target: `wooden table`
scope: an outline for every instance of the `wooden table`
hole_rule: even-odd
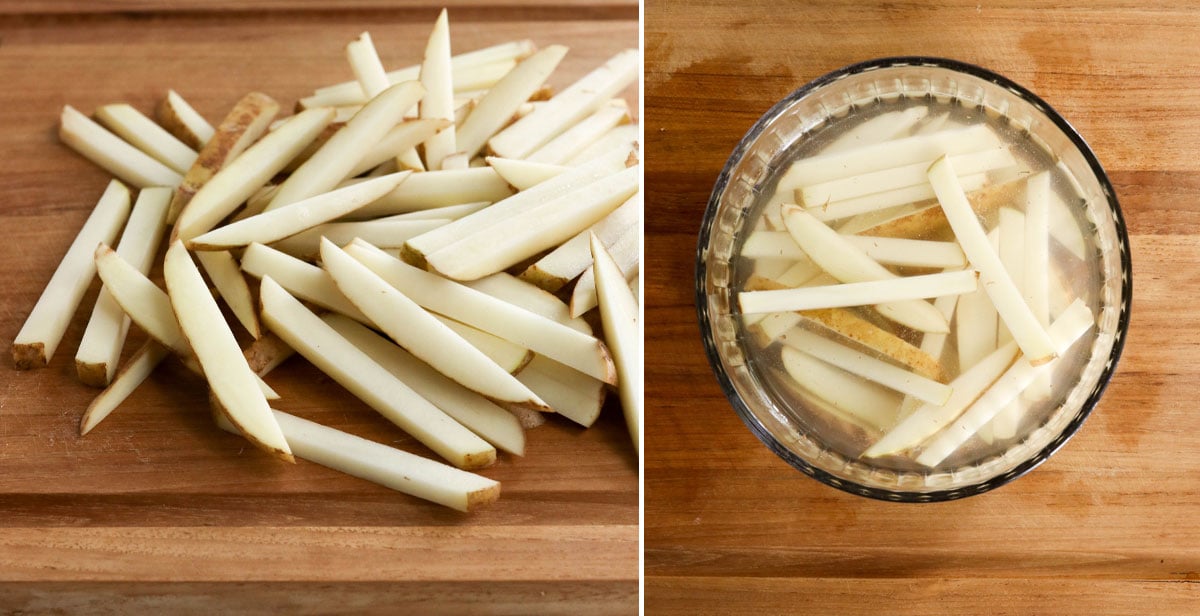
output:
[[[94,284],[48,369],[15,372],[7,348],[108,179],[105,173],[57,142],[58,111],[68,103],[87,113],[101,104],[124,101],[147,111],[172,87],[215,123],[242,94],[258,88],[288,105],[314,88],[352,78],[342,47],[369,28],[388,67],[417,63],[440,4],[373,2],[0,2],[0,148],[5,162],[0,168],[0,281],[0,335],[6,348],[0,375],[0,611],[30,613],[330,613],[512,613],[616,614],[636,612],[638,588],[638,470],[620,413],[614,408],[590,431],[557,420],[530,432],[526,457],[505,456],[483,473],[502,482],[504,495],[495,505],[468,516],[308,463],[284,466],[212,426],[202,385],[177,364],[162,368],[110,418],[85,439],[78,436],[79,417],[95,392],[75,381],[72,357],[99,285]],[[453,41],[456,52],[521,38],[572,46],[551,83],[561,88],[621,49],[637,45],[637,5],[627,0],[490,7],[449,1]],[[268,379],[283,395],[279,408],[418,452],[425,450],[302,360],[292,359]],[[125,355],[144,338],[135,331]]]
[[[1038,3],[1016,0],[998,8],[976,2],[886,3],[648,2],[645,14],[647,154],[647,311],[646,604],[648,613],[1009,614],[1196,613],[1200,606],[1200,415],[1197,411],[1200,280],[1200,110],[1200,65],[1194,53],[1200,31],[1200,10],[1142,8],[1137,3],[1081,2]],[[761,114],[792,90],[829,71],[867,58],[935,54],[989,67],[1032,89],[1067,117],[1093,147],[1116,187],[1131,234],[1136,298],[1124,356],[1103,400],[1075,438],[1041,468],[990,494],[937,505],[897,505],[851,496],[807,478],[770,453],[745,428],[719,390],[701,346],[692,297],[696,234],[715,178],[735,144]]]

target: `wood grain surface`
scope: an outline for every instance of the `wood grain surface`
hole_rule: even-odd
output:
[[[645,13],[647,173],[647,306],[646,607],[655,614],[779,613],[876,614],[984,613],[1003,614],[1195,613],[1200,605],[1200,473],[1199,364],[1195,361],[1200,335],[1200,179],[1197,40],[1200,10],[1115,2],[1016,2],[803,3],[650,1]],[[897,505],[851,496],[807,478],[770,453],[746,429],[723,396],[706,362],[695,315],[693,282],[696,236],[713,183],[732,148],[758,117],[783,96],[816,77],[857,61],[895,55],[939,55],[985,66],[1028,86],[1064,114],[1092,146],[1115,185],[1131,234],[1134,269],[1134,308],[1125,353],[1106,395],[1077,436],[1041,468],[990,494],[937,505]]]
[[[78,437],[79,416],[96,391],[76,382],[72,359],[99,284],[94,283],[48,369],[16,372],[6,351],[0,374],[0,610],[6,613],[500,613],[635,614],[638,601],[638,468],[619,410],[611,407],[590,431],[556,420],[530,432],[524,458],[503,455],[485,474],[503,483],[500,502],[468,516],[308,463],[281,464],[212,426],[202,385],[177,363],[168,362],[93,434]],[[253,3],[0,2],[0,150],[5,158],[0,170],[0,281],[0,334],[7,348],[108,179],[105,173],[57,142],[58,111],[68,103],[87,113],[106,102],[127,102],[147,112],[171,88],[178,90],[214,124],[243,93],[257,88],[288,105],[314,88],[352,78],[343,53],[344,44],[369,28],[387,67],[417,63],[440,5],[361,2],[342,8],[332,3],[270,1]],[[551,83],[562,88],[621,49],[638,45],[638,8],[630,1],[509,4],[498,8],[452,2],[451,27],[456,52],[523,38],[572,47]],[[283,396],[278,408],[428,456],[424,449],[301,359],[292,359],[267,379]],[[125,351],[127,357],[145,336],[134,330]]]

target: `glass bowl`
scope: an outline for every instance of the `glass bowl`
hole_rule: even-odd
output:
[[[1033,93],[1002,76],[973,65],[939,58],[901,57],[867,61],[832,72],[805,85],[771,108],[746,134],[730,156],[715,185],[704,216],[698,241],[696,281],[698,315],[707,354],[725,395],[747,426],[766,446],[798,470],[829,485],[851,493],[889,501],[926,502],[949,500],[986,492],[1019,477],[1047,459],[1075,433],[1100,398],[1117,365],[1128,324],[1132,294],[1131,261],[1126,230],[1115,192],[1091,149],[1069,123]],[[1013,438],[988,444],[982,441],[929,468],[889,458],[861,458],[847,442],[845,427],[819,418],[820,410],[780,383],[780,368],[759,359],[762,355],[743,320],[736,295],[748,276],[748,263],[740,254],[747,236],[762,225],[759,218],[789,165],[830,142],[844,119],[881,113],[881,106],[939,104],[956,113],[986,117],[1029,145],[1068,179],[1064,202],[1087,244],[1081,261],[1090,277],[1085,294],[1096,321],[1067,371],[1074,384],[1060,387],[1038,412],[1028,414]]]

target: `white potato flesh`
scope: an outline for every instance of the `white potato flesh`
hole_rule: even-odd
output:
[[[394,127],[381,139],[364,154],[358,164],[354,166],[347,175],[351,177],[357,176],[370,170],[411,150],[448,125],[448,121],[435,119],[415,119],[402,122]]]
[[[229,251],[209,251],[197,253],[196,257],[221,297],[237,319],[251,336],[256,339],[262,334],[252,294],[236,260]]]
[[[416,358],[400,347],[366,327],[341,315],[331,313],[321,317],[335,331],[413,389],[417,393],[496,447],[517,455],[524,455],[525,436],[520,424],[512,414],[484,397],[462,386]]]
[[[501,272],[467,283],[469,287],[550,319],[589,335],[593,333],[591,326],[584,319],[570,316],[569,306],[553,294],[539,287],[504,272]]]
[[[630,121],[628,108],[610,105],[604,105],[529,155],[527,160],[552,164],[563,164],[591,144],[598,140],[612,128]]]
[[[743,313],[777,312],[871,305],[884,302],[957,295],[974,291],[977,287],[978,273],[971,271],[946,272],[871,282],[824,285],[765,291],[748,291],[739,293],[739,303]]]
[[[567,48],[559,45],[551,45],[522,60],[483,96],[456,133],[458,149],[471,157],[479,153],[487,141],[511,119],[521,104],[526,102],[543,84],[567,52]]]
[[[931,186],[927,183],[885,191],[825,204],[819,204],[808,208],[809,212],[819,219],[825,222],[844,219],[853,216],[861,216],[933,199],[936,196]],[[962,176],[960,181],[965,191],[979,190],[988,183],[989,178],[987,172]]]
[[[786,346],[781,349],[782,364],[786,372],[800,387],[828,404],[844,419],[875,432],[882,432],[894,422],[898,398],[895,393],[877,384],[867,381],[803,351]]]
[[[456,100],[463,97],[478,98],[482,95],[481,93],[495,87],[503,78],[517,66],[517,61],[512,58],[469,67],[459,70],[453,71],[453,84]]]
[[[484,167],[459,170],[443,170],[415,173],[394,190],[356,212],[351,218],[364,219],[438,208],[446,206],[483,202],[495,202],[510,196],[513,191],[509,186],[493,169]]]
[[[638,144],[642,141],[640,124],[632,123],[620,125],[610,130],[594,142],[573,156],[565,165],[572,167],[578,166],[588,163],[611,149],[618,148],[638,149]]]
[[[337,245],[343,245],[356,238],[361,238],[371,244],[384,249],[400,248],[408,239],[449,223],[450,219],[377,219],[372,221],[354,222],[340,222],[324,223],[272,243],[271,247],[301,259],[310,260],[318,254],[321,237],[325,237]]]
[[[600,221],[563,243],[522,272],[521,278],[534,283],[551,292],[557,291],[588,269],[593,264],[589,248],[589,237],[594,233],[609,252],[613,251],[616,244],[630,233],[640,234],[643,211],[643,195],[640,191]]]
[[[371,321],[340,292],[327,272],[321,268],[264,245],[255,243],[248,246],[242,257],[241,266],[243,271],[258,278],[270,277],[290,294],[319,306],[348,316],[371,326]]]
[[[487,157],[486,161],[504,180],[519,191],[526,190],[561,174],[567,170],[565,166],[496,157]]]
[[[95,114],[98,120],[110,130],[147,154],[179,173],[186,173],[198,157],[198,152],[191,148],[130,105],[121,103],[103,106],[96,110]]]
[[[459,468],[474,469],[489,466],[495,461],[495,449],[421,396],[340,335],[268,277],[262,280],[261,299],[263,318],[269,329],[321,370],[392,422]]]
[[[46,366],[62,338],[73,315],[96,274],[93,254],[99,243],[112,243],[125,223],[131,209],[129,189],[114,179],[108,185],[56,269],[12,344],[12,357],[17,368],[24,369]]]
[[[882,264],[910,267],[931,268],[957,268],[965,266],[967,262],[964,253],[957,243],[952,242],[857,235],[843,235],[849,243],[859,248],[873,259]]]
[[[613,244],[609,251],[628,280],[635,276],[639,268],[641,244],[641,237],[640,228],[635,227],[627,229]],[[597,299],[594,269],[590,266],[581,274],[572,291],[570,302],[571,313],[573,317],[579,317],[597,306]]]
[[[61,112],[59,136],[62,141],[79,153],[123,181],[139,188],[154,186],[177,186],[183,181],[182,175],[127,143],[72,107],[67,104]]]
[[[643,334],[641,330],[638,306],[621,271],[598,238],[594,234],[590,236],[590,246],[593,259],[599,305],[605,339],[612,352],[618,375],[618,391],[627,424],[634,446],[640,454],[642,450],[641,440],[643,412],[644,372]]]
[[[369,33],[364,31],[358,38],[347,45],[346,50],[347,59],[355,76],[365,95],[366,100],[374,97],[391,85]]]
[[[419,104],[419,111],[421,119],[440,119],[452,123],[424,142],[425,167],[429,170],[440,170],[444,159],[457,151],[454,121],[454,88],[451,64],[451,46],[447,11],[443,9],[437,19],[428,39],[420,72],[420,81],[426,91]]]
[[[356,241],[349,245],[346,251],[424,308],[441,314],[493,334],[565,364],[610,384],[615,384],[616,374],[607,350],[599,340],[556,322],[455,282],[411,266],[365,243]]]
[[[154,340],[148,340],[134,354],[117,374],[108,387],[95,397],[83,414],[80,425],[80,436],[85,435],[111,414],[152,372],[172,351]]]
[[[531,361],[516,374],[517,378],[546,401],[556,413],[584,427],[591,427],[601,412],[607,392],[605,383],[544,356],[535,354]]]
[[[797,189],[797,199],[804,205],[812,207],[859,197],[875,193],[927,184],[927,162],[922,161],[916,163],[812,185]],[[951,157],[956,171],[961,176],[972,175],[1016,165],[1016,160],[1005,145],[976,152]]]
[[[747,237],[739,254],[744,258],[759,260],[765,259],[808,260],[807,255],[789,232],[763,230],[753,232]]]
[[[260,380],[250,368],[234,336],[196,266],[192,261],[181,241],[177,240],[168,248],[163,267],[165,282],[178,325],[203,369],[212,391],[223,407],[227,418],[249,441],[265,451],[286,461],[294,461],[289,446],[272,413],[265,396],[259,385]]]
[[[174,115],[191,134],[195,141],[195,145],[202,146],[206,144],[211,140],[215,133],[214,127],[201,115],[179,94],[175,90],[169,89],[165,100]]]
[[[81,381],[91,386],[106,387],[113,379],[130,322],[128,317],[108,291],[102,288],[97,299],[75,356],[76,368]],[[139,194],[121,236],[116,252],[143,274],[148,273],[165,230],[167,211],[173,192],[169,187],[145,188]]]
[[[478,212],[491,206],[491,202],[483,201],[481,202],[467,203],[433,208],[425,210],[420,210],[387,216],[378,220],[397,221],[436,220],[449,220],[453,221]]]
[[[915,125],[927,116],[930,107],[924,106],[915,106],[902,110],[883,113],[865,121],[844,132],[820,150],[820,154],[824,155],[857,149],[869,145],[897,138],[911,131]]]
[[[513,374],[520,370],[531,358],[533,353],[508,341],[473,327],[434,313],[429,313],[485,355],[499,366],[506,372]],[[536,409],[544,411],[548,409]]]

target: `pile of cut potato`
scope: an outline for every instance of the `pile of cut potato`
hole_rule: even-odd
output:
[[[103,106],[90,118],[67,105],[61,114],[61,141],[114,175],[12,345],[14,364],[23,370],[47,365],[95,274],[104,282],[75,358],[80,381],[104,389],[85,411],[79,430],[86,435],[111,413],[170,355],[207,381],[216,423],[284,461],[299,457],[465,512],[499,498],[499,483],[474,472],[494,463],[498,449],[523,456],[526,430],[553,412],[587,428],[597,419],[609,388],[616,387],[635,447],[640,451],[642,350],[638,298],[642,200],[637,127],[620,95],[640,74],[640,54],[626,49],[556,94],[545,84],[568,49],[519,41],[452,56],[448,17],[444,10],[433,27],[420,65],[387,72],[368,33],[345,47],[355,80],[320,89],[297,104],[295,115],[279,119],[280,104],[263,93],[247,93],[215,127],[172,90],[157,109],[157,123],[125,103]],[[272,409],[270,401],[281,397],[263,378],[294,353],[302,356],[446,461],[430,460]],[[147,332],[149,340],[117,370],[130,322]],[[165,237],[164,290],[148,278]],[[583,317],[598,308],[603,337]]]
[[[1014,147],[985,121],[956,124],[920,105],[882,113],[853,127],[819,151],[789,165],[745,239],[740,254],[749,272],[737,298],[752,347],[810,410],[855,434],[860,457],[912,461],[921,467],[936,468],[967,443],[1010,443],[1031,428],[1031,411],[1060,401],[1076,380],[1070,372],[1086,345],[1076,345],[1095,324],[1086,282],[1088,243],[1062,192],[1074,191],[1064,169],[1014,155]]]

